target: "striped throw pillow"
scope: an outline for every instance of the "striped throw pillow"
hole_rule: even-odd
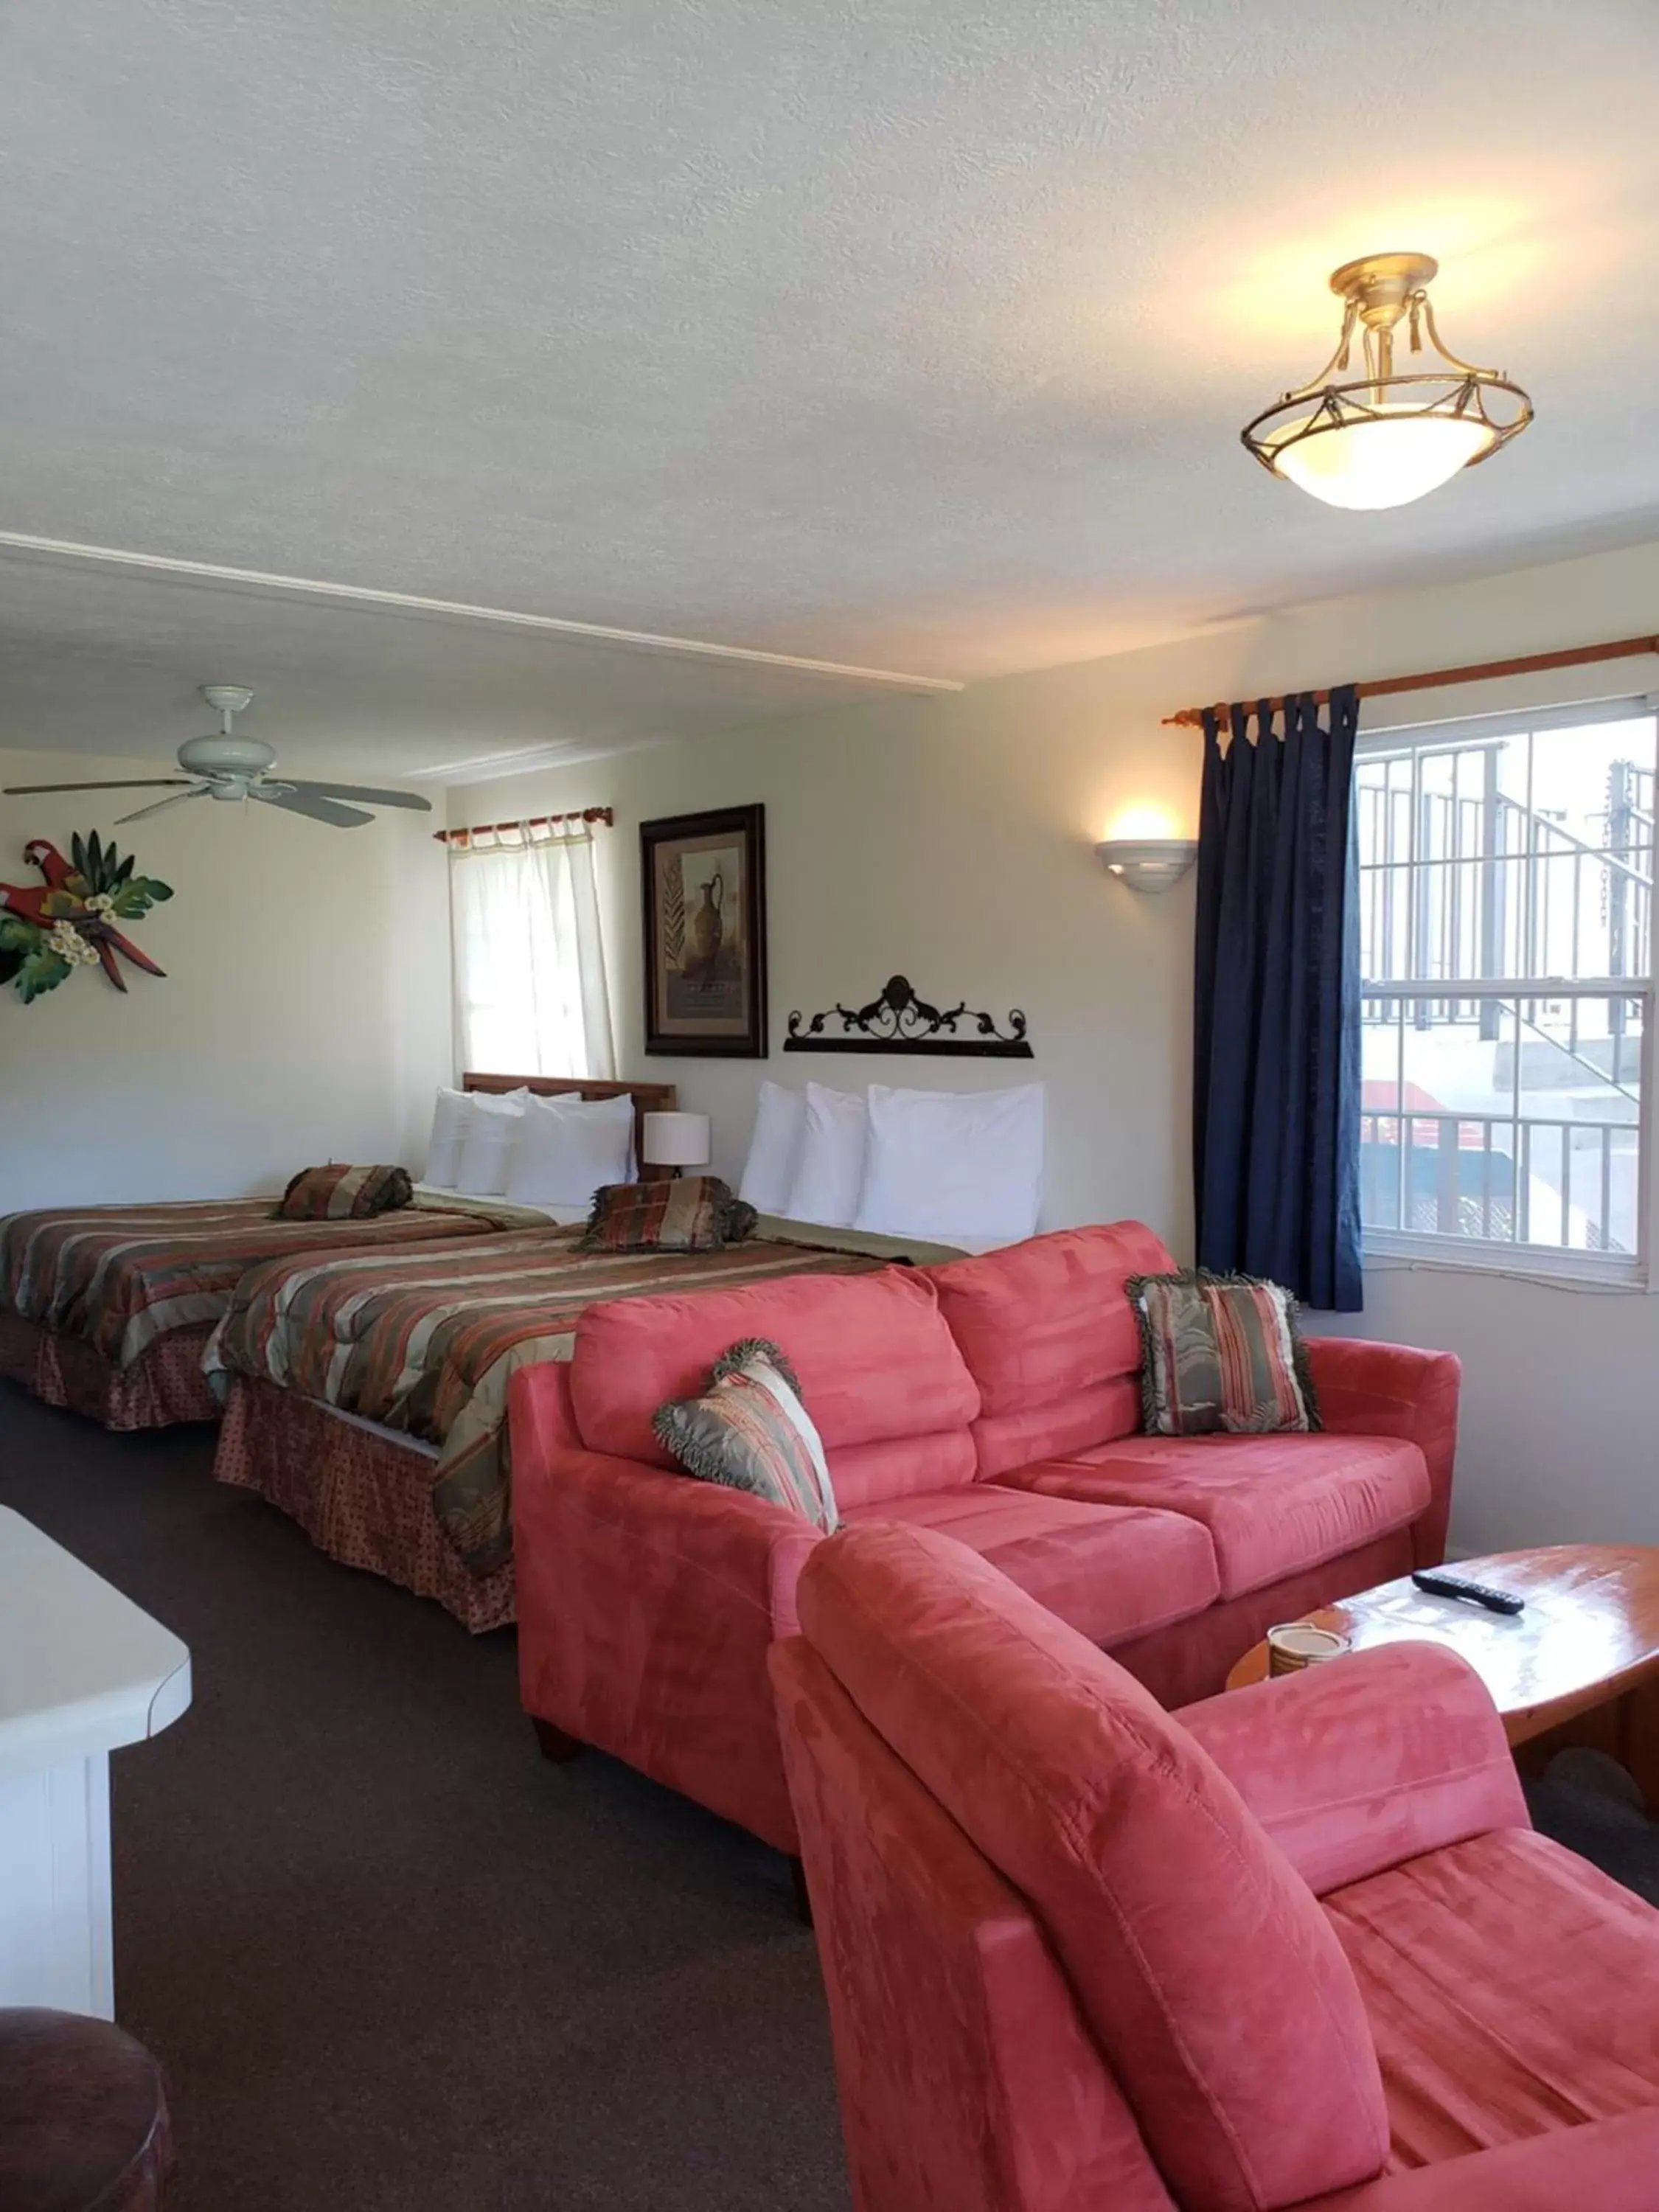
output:
[[[821,1440],[802,1402],[798,1379],[776,1343],[754,1338],[733,1345],[714,1368],[709,1389],[701,1397],[665,1402],[653,1417],[654,1433],[690,1475],[767,1499],[830,1534],[840,1520]]]
[[[1144,1425],[1147,1433],[1176,1436],[1219,1432],[1257,1434],[1316,1430],[1322,1426],[1293,1295],[1280,1286],[1252,1277],[1196,1271],[1130,1279],[1125,1287],[1139,1321],[1142,1346],[1140,1376]]]
[[[580,1248],[583,1252],[697,1252],[716,1249],[746,1239],[758,1218],[753,1207],[736,1197],[719,1177],[701,1176],[602,1187],[597,1191]]]
[[[291,1220],[364,1218],[409,1205],[412,1194],[412,1182],[405,1169],[392,1165],[354,1166],[340,1163],[303,1169],[290,1180],[276,1210],[276,1217]]]

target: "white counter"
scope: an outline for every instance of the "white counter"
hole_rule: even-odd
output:
[[[113,2018],[109,1832],[108,1753],[161,1732],[188,1708],[191,1693],[189,1650],[182,1642],[17,1513],[0,1507],[0,2006],[41,2005]]]

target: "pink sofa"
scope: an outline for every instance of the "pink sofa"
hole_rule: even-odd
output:
[[[611,1302],[583,1315],[569,1364],[533,1366],[514,1378],[509,1395],[521,1697],[545,1733],[599,1747],[792,1851],[795,1837],[764,1668],[767,1646],[795,1629],[794,1584],[818,1532],[758,1498],[686,1479],[654,1439],[650,1419],[663,1400],[698,1389],[722,1351],[748,1335],[776,1339],[798,1370],[847,1522],[902,1522],[945,1533],[989,1560],[1050,1611],[1114,1655],[1167,1705],[1211,1692],[1266,1626],[1442,1557],[1455,1438],[1459,1364],[1449,1355],[1329,1340],[1310,1346],[1327,1434],[1168,1439],[1139,1434],[1138,1337],[1124,1279],[1175,1264],[1151,1231],[1133,1223],[1059,1233],[933,1271],[894,1268],[855,1277],[787,1277],[738,1291]]]
[[[980,1562],[926,1530],[854,1528],[819,1547],[799,1579],[800,1632],[770,1656],[830,2012],[856,2212],[1273,2212],[1289,2205],[1328,2212],[1649,2212],[1659,2196],[1659,1914],[1572,1855],[1532,1832],[1500,1721],[1473,1670],[1442,1647],[1401,1644],[1166,1715],[1128,1674]]]

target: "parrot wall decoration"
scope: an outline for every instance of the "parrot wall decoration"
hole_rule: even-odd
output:
[[[44,878],[40,885],[0,884],[0,984],[10,980],[25,1003],[58,987],[79,966],[98,963],[114,988],[126,992],[122,960],[158,978],[165,974],[117,925],[140,919],[153,905],[173,896],[169,884],[136,873],[133,856],[122,857],[112,842],[104,843],[94,830],[87,839],[74,836],[69,859],[47,840],[32,839],[23,848],[24,857]]]

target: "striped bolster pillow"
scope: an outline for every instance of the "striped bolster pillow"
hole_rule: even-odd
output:
[[[585,1252],[701,1252],[741,1242],[751,1232],[757,1218],[754,1208],[735,1196],[718,1176],[699,1176],[639,1183],[607,1185],[597,1189],[580,1249]]]
[[[365,1218],[409,1205],[413,1188],[409,1173],[400,1166],[331,1164],[303,1169],[290,1180],[276,1210],[276,1218],[292,1220]]]

